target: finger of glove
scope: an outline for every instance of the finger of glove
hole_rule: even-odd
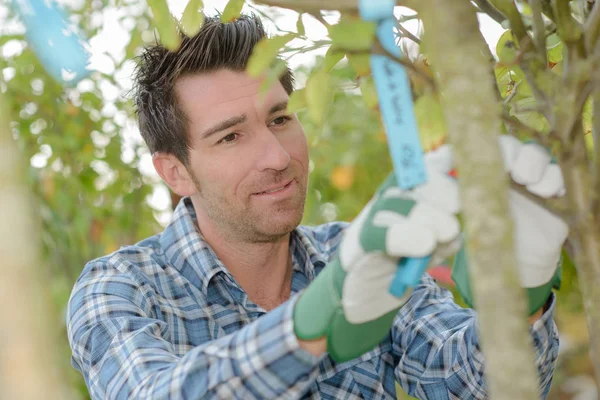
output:
[[[341,300],[345,315],[350,323],[362,323],[376,319],[401,305],[405,299],[395,297],[389,293],[389,287],[397,270],[397,260],[380,254],[367,256],[357,262],[353,272],[348,273],[344,281]]]
[[[442,263],[452,256],[456,254],[460,249],[462,245],[462,238],[460,234],[458,236],[449,242],[445,243],[440,243],[437,247],[431,258],[430,265],[434,266]]]
[[[350,226],[345,230],[343,239],[339,248],[338,252],[341,262],[342,268],[345,269],[355,260],[363,256],[365,252],[365,250],[361,244],[361,235],[365,227],[367,219],[371,214],[371,210],[375,202],[372,198],[354,220]]]
[[[381,252],[396,257],[422,257],[431,253],[435,248],[437,242],[435,233],[428,227],[420,223],[416,223],[406,219],[404,222],[396,224],[386,228],[375,226],[374,225],[362,231],[360,237],[360,243],[365,252]]]
[[[428,226],[420,222],[408,220],[405,223],[393,225],[387,229],[385,240],[385,253],[394,257],[423,257],[431,254],[435,249],[438,242],[434,231]]]
[[[555,196],[560,196],[564,194],[565,190],[564,181],[561,169],[558,164],[549,164],[545,170],[542,177],[539,182],[527,185],[527,189],[532,193],[544,198],[549,198]]]
[[[449,214],[457,214],[461,210],[458,185],[457,181],[445,174],[429,169],[429,178],[427,183],[416,188],[411,193],[413,198],[419,202],[424,202],[432,206]]]
[[[457,218],[455,216],[437,208],[433,207],[426,203],[417,203],[412,209],[409,215],[409,219],[410,221],[419,225],[425,226],[433,232],[438,243],[446,243],[452,241],[459,235],[460,229],[460,225]]]
[[[451,147],[448,145],[443,145],[438,148],[425,154],[425,161],[428,169],[434,170],[440,173],[445,175],[449,173],[453,168],[453,157]]]
[[[544,175],[546,169],[551,164],[551,155],[545,148],[535,143],[528,143],[523,146],[510,168],[510,174],[514,181],[520,184],[525,185],[535,184],[539,182]]]
[[[524,196],[514,191],[510,191],[510,199],[511,213],[515,222],[515,242],[521,280],[524,287],[536,287],[547,283],[554,275],[560,258],[562,246],[568,235],[568,226],[563,220]]]
[[[517,159],[520,152],[523,146],[522,142],[516,138],[510,135],[502,135],[498,138],[500,146],[504,164],[505,171],[510,172],[511,167]]]

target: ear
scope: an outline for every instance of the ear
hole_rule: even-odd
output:
[[[180,196],[190,196],[196,193],[197,191],[193,178],[181,161],[171,154],[161,153],[155,153],[152,157],[153,164],[158,174],[169,187],[172,191]]]

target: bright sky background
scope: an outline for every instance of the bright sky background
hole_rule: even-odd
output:
[[[125,49],[129,41],[129,32],[135,23],[135,18],[121,18],[141,13],[145,7],[133,4],[126,7],[106,7],[92,16],[92,24],[101,28],[98,34],[89,41],[92,55],[90,68],[108,74],[115,74],[119,86],[112,85],[109,81],[101,81],[100,89],[107,104],[101,114],[114,118],[125,141],[123,159],[133,159],[133,146],[127,145],[140,142],[141,138],[136,124],[114,106],[114,101],[128,92],[132,87],[131,75],[133,71],[133,62],[126,62],[121,70],[115,71],[115,60],[122,60],[125,55]],[[162,185],[156,185],[156,190],[148,201],[154,209],[164,211],[157,214],[160,223],[166,223],[170,215],[168,190]],[[281,28],[292,31],[296,30],[297,12],[278,8],[260,7],[270,15]],[[493,53],[495,54],[495,44],[504,30],[500,25],[485,15],[480,15],[480,24],[481,30]],[[320,40],[326,38],[328,30],[311,16],[303,16],[306,34],[309,40]],[[327,49],[323,48],[312,52],[296,55],[287,61],[293,69],[300,65],[311,65],[318,54],[324,54]],[[204,10],[206,15],[213,15],[223,10],[228,0],[204,0]],[[144,175],[157,181],[159,180],[152,166],[150,154],[142,154],[140,169]],[[168,0],[169,6],[173,15],[179,18],[189,0]],[[13,30],[19,31],[23,28],[9,26],[3,22],[7,7],[0,4],[0,34]],[[18,53],[22,50],[22,45],[12,44],[5,46],[1,55],[6,57]],[[49,155],[41,153],[30,160],[34,166],[43,167]],[[412,20],[402,25],[416,35],[420,27],[417,21]],[[401,7],[396,7],[395,12],[397,16],[414,14],[411,10]],[[84,80],[77,87],[82,92],[91,90],[91,82]],[[339,13],[330,12],[325,15],[327,22],[336,22]],[[59,0],[60,4],[81,5],[84,0]],[[268,21],[264,22],[270,34],[276,33],[276,28]],[[7,80],[15,71],[1,71]],[[293,47],[303,44],[299,39],[289,43]],[[302,77],[297,77],[298,87],[304,86]],[[110,173],[107,166],[107,183],[110,179]],[[410,41],[411,50],[418,51]],[[244,11],[252,11],[247,5]]]

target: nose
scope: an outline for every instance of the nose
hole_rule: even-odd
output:
[[[268,129],[264,129],[259,135],[260,150],[256,152],[258,156],[257,165],[257,169],[260,171],[271,169],[271,170],[282,171],[286,169],[290,163],[291,157],[278,138],[277,135],[272,132]]]

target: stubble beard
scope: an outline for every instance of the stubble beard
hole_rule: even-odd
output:
[[[272,221],[267,217],[251,207],[251,202],[247,203],[248,207],[241,209],[235,207],[221,196],[203,191],[195,175],[191,174],[198,194],[204,205],[204,211],[219,229],[224,238],[231,241],[242,241],[248,243],[267,243],[277,241],[291,232],[299,225],[303,217],[306,198],[306,182],[295,182],[299,186],[300,198],[291,200],[298,206],[289,208],[289,213],[297,213],[296,218],[283,221]],[[273,213],[279,215],[284,210]]]

